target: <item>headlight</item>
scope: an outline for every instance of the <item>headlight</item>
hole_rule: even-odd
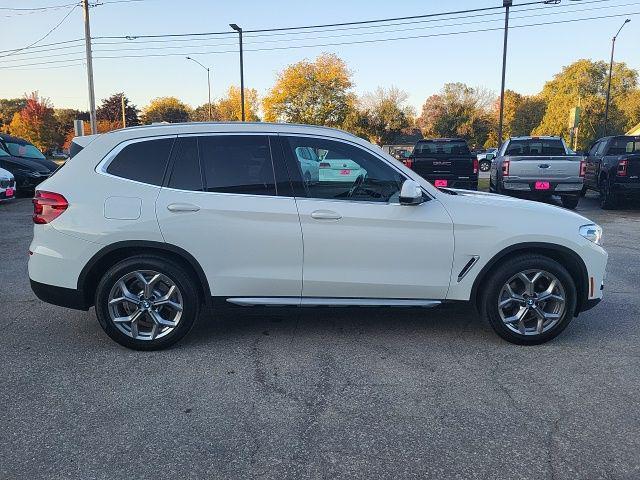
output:
[[[580,227],[579,232],[583,237],[599,245],[601,241],[602,235],[602,229],[599,225],[593,224],[587,224],[589,225],[584,225]]]

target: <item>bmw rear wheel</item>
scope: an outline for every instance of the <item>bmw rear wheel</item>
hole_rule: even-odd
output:
[[[182,267],[173,261],[153,256],[137,256],[119,262],[105,273],[98,286],[96,294],[96,313],[101,326],[112,339],[126,347],[141,350],[155,350],[165,348],[173,344],[186,335],[193,325],[198,313],[199,305],[198,291],[194,286],[192,279]]]

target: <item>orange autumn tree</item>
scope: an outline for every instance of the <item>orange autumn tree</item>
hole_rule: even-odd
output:
[[[9,126],[9,130],[12,135],[26,139],[32,143],[43,152],[50,150],[56,147],[56,121],[52,105],[48,98],[39,97],[38,92],[34,92],[26,96],[26,103],[23,109],[15,113]]]

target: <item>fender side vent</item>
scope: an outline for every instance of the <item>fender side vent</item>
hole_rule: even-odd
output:
[[[458,275],[457,280],[458,283],[462,280],[475,264],[478,260],[479,256],[475,255],[471,257],[471,258],[463,268]]]

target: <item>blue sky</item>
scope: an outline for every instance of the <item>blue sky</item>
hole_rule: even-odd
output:
[[[418,110],[425,98],[439,90],[445,82],[458,81],[499,91],[502,36],[501,30],[373,43],[355,44],[350,42],[381,38],[431,35],[465,30],[500,29],[504,17],[500,14],[481,17],[461,16],[454,20],[352,30],[252,38],[248,32],[245,37],[245,86],[255,88],[263,95],[272,84],[278,72],[288,64],[326,52],[338,54],[351,68],[357,94],[393,85],[409,92],[409,103]],[[296,1],[261,1],[146,0],[137,2],[103,4],[91,10],[92,37],[173,33],[226,31],[229,23],[238,23],[244,30],[354,21],[496,6],[501,0],[408,0],[398,1],[364,0],[308,2]],[[510,29],[507,87],[523,93],[535,93],[562,67],[581,57],[608,61],[612,37],[624,20],[624,16],[607,17],[626,13],[633,21],[625,27],[616,44],[616,59],[640,70],[640,0],[562,1],[559,7],[524,6],[512,9],[512,26],[590,17],[596,20]],[[119,40],[95,40],[95,56],[114,56],[118,58],[96,58],[94,62],[96,97],[98,101],[115,92],[124,91],[139,108],[156,96],[176,96],[194,107],[206,102],[206,72],[183,57],[190,54],[213,69],[213,98],[219,97],[230,85],[239,83],[236,36],[222,36],[199,41],[145,44],[134,41],[112,45],[96,44]],[[81,63],[83,43],[76,43],[74,48],[0,58],[0,98],[17,97],[34,90],[51,99],[55,106],[87,109],[88,103],[85,68]],[[68,4],[71,0],[0,0],[1,50],[22,47],[38,39],[65,16],[69,8],[29,13],[5,10],[1,7],[21,8]],[[63,24],[41,44],[81,38],[83,34],[82,11],[77,7]],[[282,47],[337,42],[342,45],[251,52],[253,48]],[[55,60],[60,63],[7,69],[1,68]],[[173,53],[177,56],[145,58],[147,53]],[[144,56],[137,58],[121,58],[125,54]],[[529,0],[514,0],[516,6]],[[194,53],[230,51],[232,53]]]

